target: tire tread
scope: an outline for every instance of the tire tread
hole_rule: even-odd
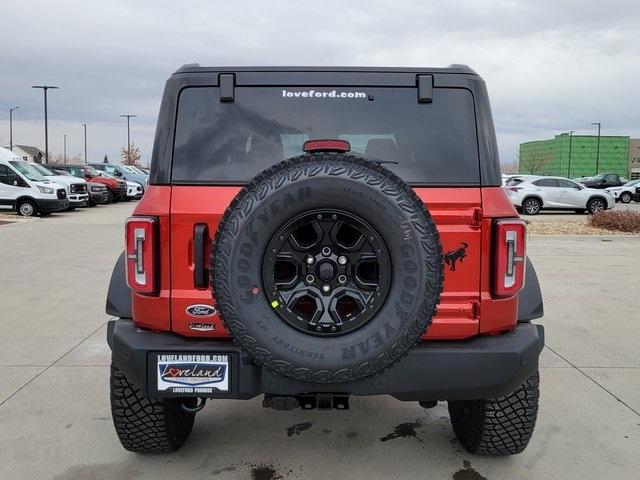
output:
[[[516,390],[508,394],[494,399],[455,401],[448,402],[451,421],[454,432],[465,449],[471,453],[483,455],[511,455],[521,453],[528,445],[534,429],[537,416],[539,400],[539,374],[537,370]]]
[[[110,395],[113,423],[122,446],[129,451],[141,453],[159,453],[175,451],[179,449],[190,434],[193,424],[195,415],[185,412],[180,406],[179,399],[157,399],[144,396],[142,392],[128,380],[120,370],[112,364],[110,379]]]
[[[351,154],[315,153],[291,158],[269,168],[259,174],[231,201],[220,222],[213,242],[210,263],[210,273],[214,302],[224,324],[238,344],[257,362],[283,375],[300,380],[318,383],[331,383],[353,381],[382,373],[407,355],[410,349],[418,343],[422,334],[430,325],[439,303],[444,281],[444,261],[440,239],[437,229],[429,213],[413,189],[392,172],[376,163]],[[242,222],[270,192],[289,182],[293,182],[302,177],[314,177],[322,173],[334,176],[345,176],[356,181],[364,182],[397,201],[399,206],[410,215],[414,228],[423,235],[421,245],[424,252],[426,272],[437,272],[426,279],[424,300],[414,321],[406,328],[402,339],[391,345],[373,361],[368,361],[354,367],[335,370],[300,368],[285,360],[278,358],[266,348],[260,345],[258,340],[248,333],[234,307],[228,270],[230,263],[231,245],[240,228]]]

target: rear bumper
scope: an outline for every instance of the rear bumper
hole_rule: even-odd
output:
[[[156,392],[156,380],[154,360],[157,353],[202,353],[230,355],[230,392],[202,395],[207,397],[248,399],[263,393],[274,394],[283,396],[326,392],[359,395],[372,395],[389,394],[401,400],[456,400],[490,398],[505,394],[513,390],[538,368],[538,358],[544,344],[544,330],[542,326],[528,323],[519,325],[513,332],[500,335],[478,337],[463,341],[434,341],[424,342],[412,349],[406,357],[384,373],[359,381],[334,384],[316,384],[289,379],[257,365],[232,342],[189,339],[174,334],[151,332],[136,328],[130,319],[109,321],[107,337],[114,364],[148,396],[193,396],[193,394],[160,394]]]
[[[40,212],[48,213],[61,211],[67,209],[69,205],[69,201],[66,197],[65,199],[36,199],[37,207]]]

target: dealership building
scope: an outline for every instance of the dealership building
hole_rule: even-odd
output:
[[[533,174],[561,176],[571,178],[590,176],[600,173],[616,173],[624,177],[632,179],[640,178],[640,139],[632,139],[627,136],[601,136],[585,135],[572,135],[563,133],[551,139],[527,142],[520,145],[519,152],[519,173],[524,174],[533,173]]]

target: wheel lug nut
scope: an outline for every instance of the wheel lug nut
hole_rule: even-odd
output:
[[[340,275],[338,278],[339,283],[343,284],[346,283],[347,279],[348,278],[344,275]]]
[[[326,246],[322,248],[321,252],[323,256],[328,257],[330,254],[331,256],[331,249],[327,246]]]
[[[322,286],[322,290],[324,293],[328,293],[332,290],[331,289],[330,285],[326,284],[325,284],[323,285]]]
[[[313,265],[314,261],[315,263],[315,258],[313,256],[309,255],[306,259],[306,263],[309,265]]]
[[[315,277],[313,275],[309,274],[310,275],[307,275],[305,279],[308,284],[313,283],[315,281]]]
[[[347,264],[347,258],[344,256],[339,256],[337,260],[339,265],[341,265],[343,266]]]

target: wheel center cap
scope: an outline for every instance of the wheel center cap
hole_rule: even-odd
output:
[[[335,275],[335,268],[331,262],[325,262],[318,263],[317,270],[317,274],[319,279],[326,282],[333,279]]]

